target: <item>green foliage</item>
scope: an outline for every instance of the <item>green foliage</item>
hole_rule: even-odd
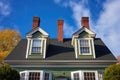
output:
[[[0,67],[0,80],[20,80],[20,77],[19,72],[14,69],[11,68],[8,64],[4,64],[4,65]]]
[[[21,39],[21,36],[18,31],[9,29],[4,29],[6,30],[0,30],[0,62],[11,52]]]
[[[104,74],[103,80],[120,80],[120,64],[114,64],[116,65],[111,65],[111,66],[105,69]]]

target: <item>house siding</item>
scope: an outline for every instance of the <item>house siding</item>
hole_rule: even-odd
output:
[[[89,34],[87,32],[83,31],[84,32],[80,33],[78,38],[89,38]]]
[[[94,53],[93,49],[94,51],[93,47],[95,46],[92,46],[92,40],[90,40],[90,45],[91,43],[90,47],[91,45],[91,54],[89,55],[82,55],[80,54],[79,45],[78,41],[80,40],[76,40],[77,44],[77,53],[78,59],[90,59],[94,58],[94,54],[93,51]]]
[[[38,31],[36,32],[32,35],[32,38],[42,38],[42,34]]]
[[[43,40],[42,47],[42,53],[31,53],[32,54],[28,55],[28,58],[34,58],[32,59],[37,58],[38,58],[42,59],[45,52],[44,53],[45,46],[45,44],[46,46],[45,41],[47,39]],[[30,48],[28,49],[30,50]],[[30,51],[28,52],[30,53]]]
[[[105,68],[96,68],[98,67],[94,68],[96,67],[92,68],[93,67],[90,68],[86,68],[88,67],[84,68],[86,67],[78,68],[74,67],[70,68],[65,67],[63,68],[58,67],[60,68],[55,68],[51,67],[53,68],[47,67],[48,68],[40,67],[36,68],[38,67],[31,67],[27,68],[29,67],[25,68],[26,67],[22,68],[21,67],[17,68],[19,67],[15,68],[16,69],[20,72],[20,71],[29,70],[44,70],[52,73],[53,80],[57,77],[60,76],[64,76],[68,78],[70,80],[71,80],[71,72],[76,71],[83,70],[92,71],[96,71],[96,70],[101,73],[103,73]]]

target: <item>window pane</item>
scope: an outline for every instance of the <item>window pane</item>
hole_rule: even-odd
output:
[[[49,73],[45,73],[45,80],[49,80]]]
[[[25,80],[25,73],[21,73],[20,76],[20,80]]]
[[[80,52],[81,54],[86,53],[90,53],[89,40],[85,40],[87,39],[83,40],[80,40]]]
[[[93,72],[84,72],[84,80],[95,80],[95,73]]]
[[[42,48],[41,44],[41,40],[33,40],[32,47],[32,53],[40,53],[41,51],[41,46]]]
[[[40,47],[41,45],[41,40],[33,40],[33,42],[32,46],[35,47]]]
[[[73,75],[73,79],[75,80],[79,80],[79,73],[74,73]]]
[[[29,80],[40,80],[40,72],[29,72]]]

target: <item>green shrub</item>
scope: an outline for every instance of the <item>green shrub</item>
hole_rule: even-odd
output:
[[[20,80],[20,77],[19,72],[12,68],[7,64],[4,64],[4,65],[0,67],[0,80]]]
[[[120,80],[120,64],[114,64],[116,65],[112,65],[105,69],[104,73],[103,80]]]

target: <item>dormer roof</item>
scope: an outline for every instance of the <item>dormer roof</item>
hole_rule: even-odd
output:
[[[95,37],[96,36],[95,32],[94,32],[90,30],[85,27],[83,27],[77,31],[74,33],[73,32],[73,36],[77,36],[75,37],[80,36],[78,35],[84,31],[88,33],[91,37]]]
[[[27,33],[26,35],[27,39],[28,37],[32,37],[32,33],[33,34],[36,32],[40,32],[44,37],[48,37],[50,35],[48,33],[41,28],[39,27],[36,28]]]

